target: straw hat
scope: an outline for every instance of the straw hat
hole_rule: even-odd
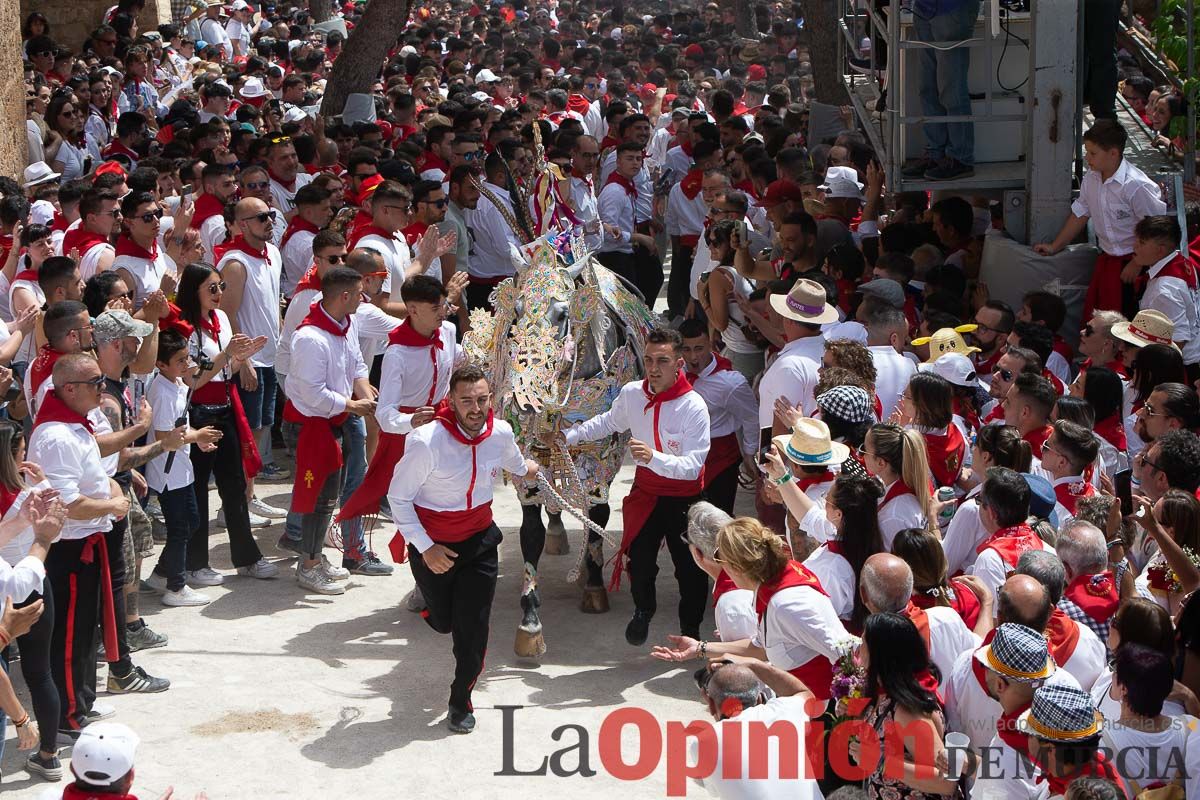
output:
[[[795,321],[812,324],[822,324],[839,321],[838,310],[828,303],[825,290],[821,284],[809,279],[798,279],[786,296],[774,294],[770,296],[771,307],[782,316]]]
[[[968,356],[974,353],[980,352],[980,348],[968,345],[960,334],[975,331],[977,327],[974,323],[951,328],[943,328],[936,331],[932,336],[915,338],[911,341],[912,345],[917,346],[929,344],[929,357],[925,363],[933,364],[939,358],[948,353],[957,353]]]
[[[1139,311],[1131,322],[1121,322],[1113,324],[1110,330],[1111,335],[1125,342],[1141,347],[1154,343],[1167,344],[1179,350],[1173,341],[1174,325],[1172,321],[1159,311],[1151,309]]]
[[[849,447],[839,442],[832,442],[827,424],[821,420],[810,418],[800,418],[793,427],[791,435],[781,435],[771,439],[779,453],[783,454],[792,462],[801,466],[823,466],[840,464],[850,457]]]

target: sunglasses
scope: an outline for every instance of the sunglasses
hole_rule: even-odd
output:
[[[318,257],[331,264],[340,264],[346,262],[348,257],[346,254],[331,254],[333,255],[319,256]]]
[[[250,182],[243,184],[244,188],[251,191],[257,191],[265,189],[269,187],[269,181],[263,181],[261,182]]]
[[[269,221],[274,221],[276,218],[276,213],[273,209],[268,211],[240,219],[240,221],[247,221],[254,220],[260,223],[265,223]]]
[[[462,153],[461,156],[465,161],[473,161],[482,159],[484,155],[481,151],[477,150]]]
[[[219,282],[208,285],[208,290],[210,294],[216,294],[224,292],[227,288],[227,281],[221,281]]]
[[[1155,411],[1149,403],[1145,403],[1142,407],[1146,417],[1163,417],[1172,418],[1172,415],[1164,411]]]
[[[287,143],[291,142],[291,137],[286,135],[277,135],[268,139],[268,142],[273,145],[278,144]]]
[[[144,223],[149,224],[156,220],[160,219],[165,215],[161,208],[154,211],[145,213],[140,215],[135,215],[134,219],[139,219]]]
[[[101,374],[92,379],[86,380],[67,381],[63,383],[66,385],[83,385],[98,389],[104,384],[105,379],[104,375]]]
[[[993,374],[1000,376],[1003,381],[1008,382],[1012,381],[1013,377],[1012,371],[998,367],[993,370]]]
[[[122,299],[126,299],[132,301],[135,297],[135,293],[132,289],[128,291],[114,294],[110,296],[110,300]]]
[[[417,201],[420,203],[434,205],[436,208],[441,209],[446,207],[448,203],[448,200],[444,199],[434,201],[428,200]]]

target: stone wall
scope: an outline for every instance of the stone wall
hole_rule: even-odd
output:
[[[0,174],[20,177],[26,161],[25,116],[25,89],[20,55],[21,49],[20,26],[17,3],[13,0],[0,0],[0,114],[4,124],[0,125]]]
[[[116,0],[20,0],[21,21],[34,9],[45,14],[50,23],[52,38],[76,51],[90,33],[101,21],[106,11],[114,5]],[[170,21],[170,0],[147,0],[143,12],[139,18],[139,27],[143,30],[155,29],[159,23]],[[9,6],[13,4],[12,0],[0,0],[0,5]]]

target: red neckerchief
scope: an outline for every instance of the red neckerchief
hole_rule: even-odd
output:
[[[712,596],[714,609],[720,597],[728,592],[737,590],[738,588],[734,582],[722,568],[715,581]]]
[[[1074,351],[1060,334],[1054,334],[1053,339],[1053,351],[1059,353],[1066,361],[1070,362],[1074,356]]]
[[[426,222],[415,221],[411,224],[400,231],[410,246],[414,246],[430,227]]]
[[[290,238],[296,233],[302,231],[315,234],[321,230],[317,225],[305,219],[297,212],[289,222],[282,239],[280,247],[281,249],[286,246]]]
[[[281,178],[272,171],[268,169],[268,174],[270,178],[290,192],[295,190],[296,178],[294,178],[290,181],[286,181]]]
[[[977,374],[990,376],[999,360],[1003,355],[1005,351],[1005,347],[1000,347],[990,356],[982,360],[978,360],[979,354],[975,354],[976,358],[976,370]]]
[[[1111,570],[1099,574],[1077,576],[1068,585],[1064,591],[1064,597],[1070,600],[1092,619],[1103,624],[1112,618],[1121,600]]]
[[[947,433],[943,435],[928,433],[923,433],[927,451],[930,470],[939,487],[952,486],[957,482],[962,466],[967,443],[957,425],[952,422],[947,427]]]
[[[268,252],[265,242],[260,249],[252,248],[241,234],[233,238],[228,244],[225,251],[227,255],[231,251],[239,251],[257,259],[263,260],[267,260],[268,256]]]
[[[901,613],[913,622],[921,636],[928,652],[931,646],[928,616],[925,611],[910,600]]]
[[[755,594],[755,609],[760,621],[763,617],[770,601],[775,594],[784,589],[795,587],[809,587],[827,596],[817,576],[799,562],[789,560],[784,569],[774,578],[770,581],[760,585]]]
[[[1039,537],[1027,524],[1023,523],[1015,526],[999,529],[975,549],[978,555],[989,549],[994,549],[1010,569],[1014,569],[1021,553],[1033,549],[1042,550],[1043,546]]]
[[[55,390],[50,390],[45,396],[38,408],[33,428],[48,422],[61,422],[69,424],[79,424],[84,426],[89,433],[95,433],[91,423],[86,417],[72,410],[60,399]]]
[[[70,224],[62,214],[61,212],[57,211],[54,213],[50,227],[51,231],[60,232],[66,232]]]
[[[621,143],[621,140],[615,137],[610,133],[605,136],[600,143],[600,151],[603,152],[612,147],[615,147]]]
[[[801,492],[806,492],[808,488],[817,485],[832,482],[835,478],[834,474],[826,467],[821,473],[806,475],[796,481],[797,485]],[[830,547],[831,551],[834,548]],[[834,552],[839,552],[835,549]]]
[[[755,200],[759,199],[752,180],[748,178],[736,183],[733,188],[743,192]]]
[[[605,183],[606,186],[610,184],[615,184],[623,188],[626,194],[631,198],[636,199],[637,195],[637,189],[633,181],[624,177],[615,171],[610,174]]]
[[[567,110],[580,114],[581,116],[585,116],[590,112],[591,103],[586,97],[581,94],[569,94],[568,99]]]
[[[1034,456],[1040,460],[1042,456],[1043,447],[1049,436],[1053,432],[1053,428],[1050,424],[1026,434],[1023,439],[1030,444]]]
[[[714,368],[706,375],[715,374],[719,372],[733,369],[731,361],[718,353],[712,352]],[[686,372],[687,381],[694,386],[697,381],[702,376],[698,373]]]
[[[1125,380],[1129,380],[1128,371],[1123,362],[1118,359],[1114,359],[1103,366],[1114,371]],[[1088,368],[1092,366],[1092,359],[1088,357],[1081,365],[1080,371],[1085,372]]]
[[[1080,638],[1080,625],[1055,605],[1043,635],[1047,640],[1049,651],[1058,666],[1064,667],[1071,658]]]
[[[906,494],[915,496],[915,492],[905,483],[903,479],[897,479],[887,491],[885,495],[880,502],[878,507],[882,508],[892,500]]]
[[[352,234],[348,247],[349,251],[355,249],[360,241],[367,236],[372,235],[380,236],[386,241],[390,241],[395,239],[394,233],[386,230],[376,225],[372,222],[371,224],[363,225],[357,227]]]
[[[82,225],[65,233],[62,244],[62,252],[68,254],[76,249],[82,259],[92,248],[100,244],[109,245],[109,237],[93,232]]]
[[[1106,418],[1095,423],[1094,430],[1097,435],[1114,446],[1118,451],[1124,453],[1128,448],[1127,439],[1123,421],[1118,411]]]
[[[137,152],[127,147],[119,139],[114,138],[108,145],[104,147],[101,153],[102,159],[107,161],[114,156],[121,155],[126,157],[135,164],[141,157]]]
[[[137,800],[136,796],[128,794],[111,794],[107,793],[101,794],[93,792],[78,786],[74,783],[70,783],[64,789],[62,795],[62,800]]]
[[[201,329],[205,332],[210,334],[214,340],[219,346],[219,335],[221,331],[220,319],[215,310],[211,310],[207,318],[201,320]]]
[[[306,326],[313,326],[339,337],[345,337],[351,325],[349,314],[341,324],[331,318],[321,306],[320,301],[316,301],[310,306],[310,310],[298,326],[297,330]]]
[[[428,150],[424,152],[419,172],[423,172],[435,169],[445,172],[449,172],[449,164],[439,156]]]
[[[702,187],[703,170],[697,168],[689,171],[681,182],[681,190],[688,200],[693,200],[700,194]]]
[[[1069,777],[1060,777],[1052,775],[1042,767],[1034,783],[1039,784],[1044,782],[1048,784],[1050,797],[1065,795],[1070,784],[1076,779],[1087,776],[1094,776],[1110,781],[1118,787],[1121,794],[1125,794],[1125,790],[1123,780],[1106,757],[1102,750],[1097,750],[1093,761],[1084,766]]]
[[[973,629],[978,618],[981,607],[977,596],[964,584],[957,580],[951,579],[949,583],[950,594],[949,605],[962,618],[969,628]],[[926,592],[914,592],[910,599],[911,603],[920,609],[928,609],[938,604],[935,596]]]
[[[24,269],[14,275],[13,283],[24,281],[35,284],[38,284],[38,271],[34,269]]]
[[[1053,488],[1057,500],[1073,517],[1076,513],[1078,498],[1092,496],[1096,494],[1094,487],[1088,482],[1084,476],[1075,476],[1075,480],[1069,483],[1055,483]]]
[[[203,223],[214,216],[223,216],[225,204],[213,194],[203,193],[196,198],[193,216],[189,228],[199,230]]]
[[[158,260],[158,244],[157,237],[153,240],[149,249],[144,248],[133,240],[131,236],[124,232],[118,236],[115,247],[115,255],[119,257],[126,256],[151,261]]]
[[[1178,279],[1184,282],[1190,291],[1197,291],[1200,285],[1197,279],[1196,266],[1191,260],[1183,256],[1180,252],[1176,251],[1172,259],[1156,274],[1155,279],[1170,277]]]
[[[954,396],[952,399],[952,413],[959,416],[967,423],[969,430],[975,431],[980,428],[980,422],[978,414],[970,404],[964,403],[960,397]]]
[[[456,441],[467,446],[475,446],[481,443],[491,435],[494,425],[494,416],[493,411],[489,410],[486,423],[482,430],[474,437],[467,437],[461,429],[457,418],[449,403],[438,407],[434,415],[434,419],[442,424]]]
[[[1029,737],[1020,730],[1018,721],[1020,716],[1031,707],[1031,702],[1024,704],[1019,708],[1010,713],[1003,711],[997,721],[997,733],[1000,739],[1015,751],[1030,758]],[[978,665],[978,659],[972,660]],[[981,665],[977,668],[982,669]]]
[[[939,684],[937,680],[929,669],[925,668],[917,672],[913,675],[920,687],[930,693],[936,700],[939,706],[944,706],[945,702],[939,690]],[[922,610],[920,613],[925,614]]]
[[[392,330],[389,334],[389,344],[411,347],[422,348],[427,347],[433,368],[433,375],[430,385],[427,401],[427,405],[432,405],[438,382],[438,351],[444,349],[444,343],[439,329],[434,331],[433,335],[429,337],[424,337],[412,327],[411,317]]]
[[[29,381],[30,387],[35,394],[47,378],[51,375],[53,367],[57,361],[63,355],[48,343],[41,346],[36,357],[30,366]]]
[[[648,411],[653,408],[654,447],[659,453],[663,450],[659,432],[659,418],[661,409],[666,402],[680,397],[693,390],[682,370],[677,373],[677,378],[673,385],[664,391],[654,394],[650,392],[647,381],[643,381],[643,391],[647,399],[644,411]]]
[[[297,285],[293,296],[306,289],[318,292],[322,292],[321,279],[314,263],[305,273],[301,280]]]
[[[4,485],[0,484],[0,517],[6,514],[11,508],[22,490],[21,488],[12,489]]]

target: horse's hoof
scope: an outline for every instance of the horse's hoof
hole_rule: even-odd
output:
[[[580,608],[583,613],[594,614],[598,614],[607,613],[610,609],[607,590],[602,586],[585,586]]]
[[[530,632],[518,627],[514,646],[514,650],[517,656],[524,658],[537,658],[545,654],[547,648],[539,625],[539,630],[535,632]]]
[[[550,555],[563,555],[570,552],[569,541],[561,522],[556,526],[552,518],[545,537],[544,552]]]

